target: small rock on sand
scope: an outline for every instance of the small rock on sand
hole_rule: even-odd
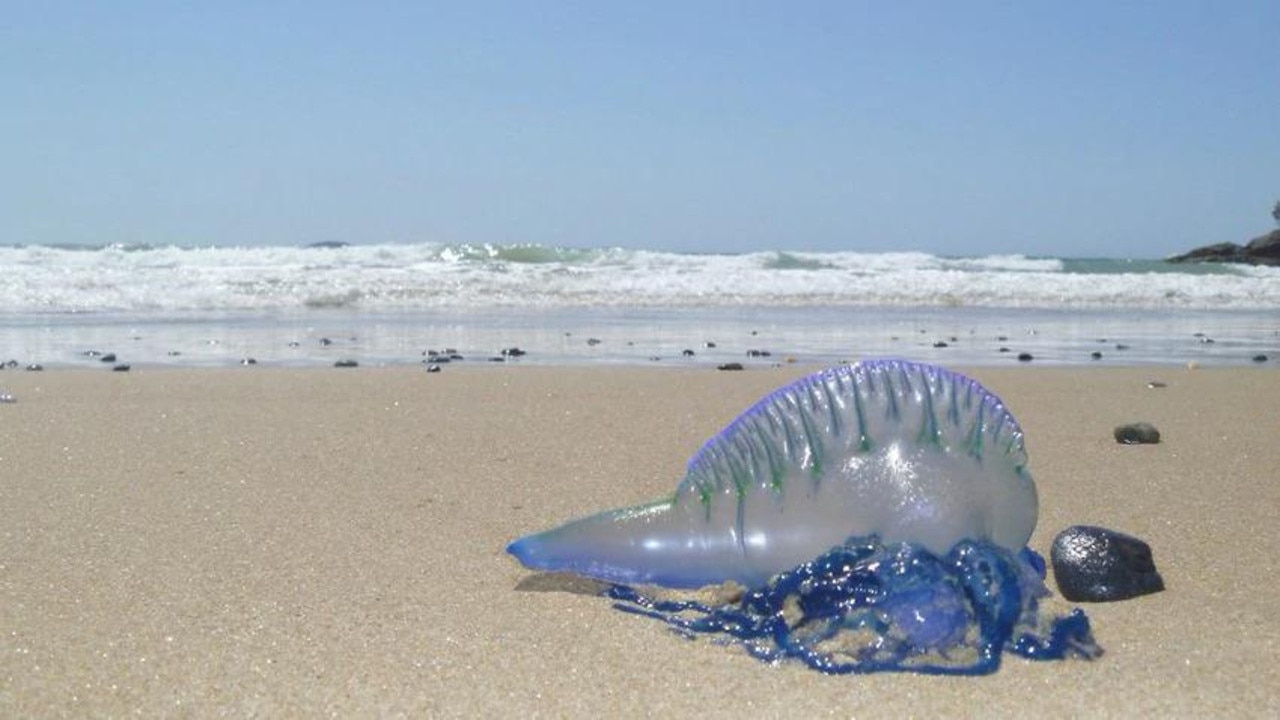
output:
[[[1123,444],[1155,444],[1160,442],[1160,432],[1152,424],[1145,422],[1136,422],[1115,427],[1114,436],[1117,442]]]

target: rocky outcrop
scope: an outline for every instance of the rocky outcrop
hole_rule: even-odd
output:
[[[1212,262],[1241,263],[1255,265],[1280,266],[1280,228],[1265,235],[1255,238],[1243,246],[1235,243],[1221,243],[1200,247],[1183,254],[1168,258],[1168,262],[1180,263],[1191,262]]]

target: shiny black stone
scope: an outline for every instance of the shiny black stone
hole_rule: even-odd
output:
[[[1164,590],[1163,581],[1155,566],[1150,546],[1138,538],[1101,527],[1079,525],[1070,527],[1058,534],[1051,547],[1050,558],[1059,589],[1065,599],[1075,602],[1099,602],[1123,600]]]

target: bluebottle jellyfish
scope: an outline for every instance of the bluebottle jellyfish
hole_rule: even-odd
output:
[[[1001,400],[970,378],[938,367],[901,360],[877,360],[828,369],[797,380],[758,401],[695,452],[673,495],[652,503],[600,513],[513,541],[506,549],[529,569],[569,572],[612,583],[609,593],[620,609],[660,618],[682,633],[708,632],[738,641],[763,660],[796,657],[825,672],[905,671],[986,673],[997,667],[1003,648],[1037,659],[1097,654],[1084,613],[1042,622],[1036,610],[1045,590],[1043,560],[1025,547],[1037,522],[1037,498],[1020,427]],[[747,589],[737,602],[714,607],[691,601],[656,600],[630,585],[694,588],[728,582]]]

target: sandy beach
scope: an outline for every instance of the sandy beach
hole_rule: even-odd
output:
[[[805,372],[795,367],[727,373],[706,369],[577,367],[451,367],[436,375],[412,368],[283,370],[259,368],[1,372],[0,386],[18,399],[0,407],[0,716],[521,717],[662,717],[1155,716],[1275,717],[1280,711],[1280,618],[1275,610],[1280,546],[1280,373],[1274,368],[973,368],[971,374],[1004,399],[1024,428],[1042,509],[1031,547],[1045,554],[1055,533],[1073,523],[1101,524],[1148,540],[1168,590],[1122,603],[1086,605],[1104,655],[1096,661],[1034,663],[1008,656],[998,674],[979,678],[890,675],[828,677],[793,663],[767,667],[733,647],[683,640],[652,620],[618,612],[580,586],[533,575],[503,552],[511,539],[589,512],[655,499],[672,490],[690,453],[760,395]],[[1119,446],[1111,435],[1117,423],[1151,421],[1164,435],[1159,446]]]

